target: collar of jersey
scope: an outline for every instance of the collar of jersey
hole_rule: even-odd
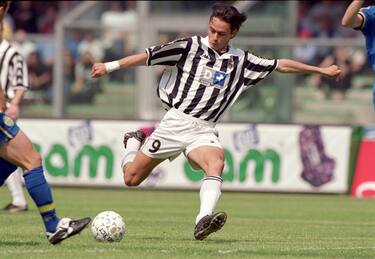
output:
[[[203,37],[202,36],[201,42],[209,48],[213,50],[218,59],[228,59],[232,57],[234,55],[236,55],[235,50],[236,49],[229,45],[228,46],[228,51],[220,55],[217,51],[213,49],[209,46],[208,37],[209,36]]]

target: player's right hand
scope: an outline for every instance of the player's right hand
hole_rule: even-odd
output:
[[[107,73],[104,63],[95,63],[92,67],[91,76],[94,78],[98,78],[106,74],[107,74]]]

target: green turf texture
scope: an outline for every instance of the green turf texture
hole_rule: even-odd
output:
[[[50,245],[45,237],[40,217],[34,205],[28,196],[30,208],[28,212],[13,214],[0,211],[0,258],[155,258],[375,258],[375,201],[370,199],[354,199],[347,196],[333,195],[266,194],[258,193],[243,193],[223,192],[218,208],[228,213],[227,223],[220,232],[215,233],[203,241],[196,241],[193,236],[194,221],[199,205],[199,191],[155,191],[136,189],[99,189],[77,188],[54,188],[53,192],[59,216],[81,217],[86,216],[93,217],[100,212],[106,210],[116,211],[125,218],[127,234],[120,243],[101,243],[94,240],[89,229],[85,229],[82,233],[55,246]],[[7,188],[1,187],[0,192],[0,206],[5,206],[10,197]]]

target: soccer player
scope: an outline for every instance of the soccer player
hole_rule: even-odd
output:
[[[19,167],[23,169],[26,188],[36,205],[43,220],[47,237],[50,243],[56,244],[82,231],[91,219],[88,217],[76,220],[65,218],[61,218],[57,217],[50,187],[45,178],[40,154],[36,150],[30,140],[10,117],[3,112],[6,110],[6,99],[1,86],[0,88],[0,177],[0,186],[4,184],[5,180]],[[0,16],[6,12],[8,4],[4,5],[4,1],[0,1]],[[1,22],[3,17],[0,17]]]
[[[375,5],[366,8],[362,8],[364,0],[354,0],[348,7],[342,19],[342,25],[348,28],[352,28],[356,30],[361,30],[366,40],[366,45],[368,60],[373,70],[375,71]],[[375,82],[373,85],[373,104],[375,110]]]
[[[365,8],[361,8],[365,0],[354,0],[348,7],[342,19],[342,25],[348,28],[352,28],[356,30],[361,30],[365,37],[366,41],[366,46],[369,62],[373,70],[375,71],[375,6],[370,6]]]
[[[29,85],[28,73],[26,63],[24,59],[13,46],[11,46],[7,40],[3,38],[4,26],[4,20],[2,17],[0,25],[0,82],[2,86],[5,97],[8,103],[5,113],[15,121],[18,119],[19,113],[19,105]],[[9,176],[6,182],[11,194],[12,200],[10,203],[5,206],[4,210],[11,212],[25,211],[28,209],[25,197],[23,191],[22,173],[20,168]],[[7,9],[9,8],[9,1],[0,1],[0,15],[4,17]]]
[[[21,167],[24,172],[24,178],[26,187],[30,195],[34,201],[42,217],[46,232],[47,237],[50,243],[56,244],[71,236],[79,233],[90,221],[89,217],[76,220],[65,218],[61,218],[57,217],[50,187],[44,176],[42,161],[40,155],[35,149],[28,137],[22,132],[14,121],[3,112],[5,108],[5,96],[0,88],[0,166],[1,170],[0,177],[0,187],[7,178],[17,167]]]
[[[161,79],[158,89],[158,95],[165,106],[168,110],[154,132],[145,140],[145,134],[140,131],[126,133],[124,137],[125,152],[122,163],[125,184],[129,186],[136,186],[149,176],[153,168],[167,158],[171,160],[183,152],[193,167],[197,169],[203,169],[205,176],[200,189],[200,210],[196,218],[194,234],[196,239],[201,240],[205,238],[210,234],[221,229],[227,218],[227,214],[223,212],[213,213],[221,193],[222,179],[221,175],[224,167],[224,152],[219,142],[218,135],[215,125],[226,111],[235,101],[243,91],[253,86],[275,70],[284,73],[318,73],[325,76],[338,77],[341,71],[334,65],[327,67],[317,67],[308,65],[288,59],[268,59],[260,58],[247,51],[235,48],[228,44],[230,40],[236,36],[242,23],[246,20],[246,16],[240,13],[232,6],[224,4],[215,4],[209,20],[207,37],[195,36],[176,40],[164,45],[147,48],[144,53],[133,55],[111,62],[94,64],[92,71],[92,77],[100,77],[115,70],[144,65],[163,65],[168,66]]]

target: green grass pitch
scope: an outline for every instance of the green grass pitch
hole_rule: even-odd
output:
[[[101,243],[94,240],[89,229],[85,229],[81,234],[55,246],[49,244],[44,234],[40,216],[28,196],[30,208],[28,212],[16,214],[0,213],[0,258],[154,258],[375,258],[375,200],[367,199],[360,200],[340,195],[311,195],[244,193],[223,192],[218,209],[228,212],[228,221],[221,231],[213,234],[203,241],[194,240],[193,233],[194,221],[199,205],[199,191],[155,191],[136,189],[99,189],[77,188],[53,188],[56,207],[60,216],[78,217],[89,216],[93,218],[97,213],[106,210],[116,211],[124,217],[127,225],[125,238],[120,243]],[[0,192],[0,206],[5,206],[10,197],[7,188],[1,187]]]

